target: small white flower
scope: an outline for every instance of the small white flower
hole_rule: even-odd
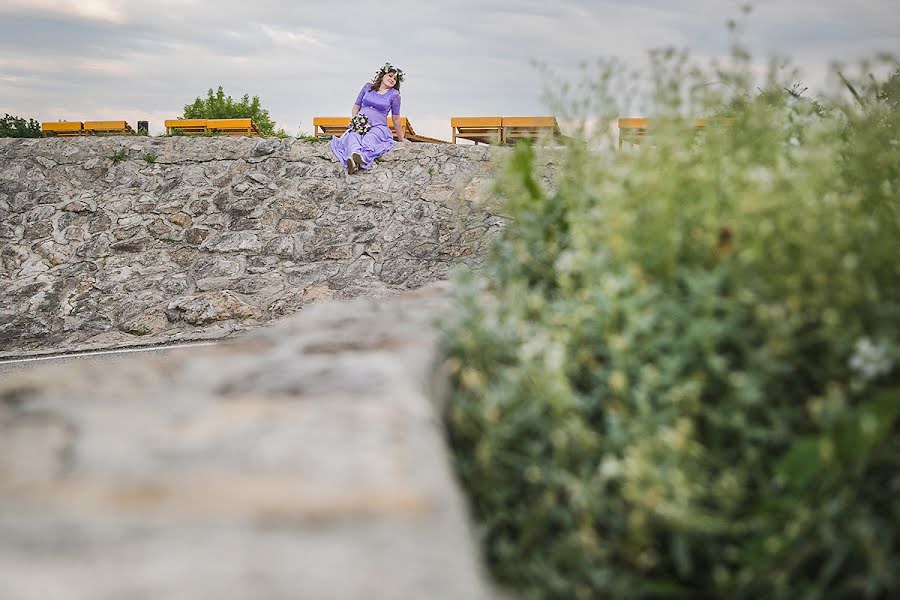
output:
[[[606,456],[601,463],[599,467],[599,471],[602,477],[606,479],[611,479],[616,477],[621,471],[621,462],[610,456]]]
[[[874,343],[867,337],[862,337],[855,343],[854,352],[849,361],[849,366],[866,380],[872,380],[891,371],[893,364],[886,344],[880,343]]]

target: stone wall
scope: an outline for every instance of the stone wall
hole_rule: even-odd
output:
[[[0,141],[0,356],[73,349],[122,346],[219,337],[289,314],[316,300],[387,295],[445,278],[456,263],[477,267],[487,239],[502,228],[504,220],[486,208],[499,149],[483,146],[403,145],[383,156],[371,171],[348,177],[332,157],[327,143],[292,139],[115,137]]]

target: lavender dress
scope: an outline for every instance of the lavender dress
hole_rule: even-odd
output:
[[[331,138],[331,148],[341,165],[346,165],[347,158],[354,152],[358,153],[365,161],[361,168],[366,169],[370,167],[375,159],[393,148],[396,144],[391,132],[387,125],[387,116],[389,111],[395,120],[400,118],[400,93],[391,87],[383,94],[370,90],[371,83],[366,83],[361,89],[354,104],[361,107],[359,114],[364,114],[369,120],[372,127],[364,136],[349,130],[340,136]]]

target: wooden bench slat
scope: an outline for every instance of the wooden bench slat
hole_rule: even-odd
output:
[[[451,117],[451,127],[472,128],[481,128],[500,127],[502,123],[502,117]]]
[[[200,126],[205,127],[209,119],[178,119],[174,120],[165,120],[165,127],[198,127]]]
[[[552,128],[557,127],[557,123],[555,117],[502,117],[502,125],[506,127]]]

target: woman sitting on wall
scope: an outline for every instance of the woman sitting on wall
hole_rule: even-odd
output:
[[[359,92],[352,110],[351,120],[346,132],[340,136],[331,140],[331,149],[341,164],[345,165],[348,173],[355,173],[359,168],[368,169],[376,158],[382,155],[394,147],[396,143],[387,125],[387,114],[391,113],[398,140],[402,142],[406,141],[401,125],[400,112],[401,97],[399,91],[404,75],[403,71],[387,62],[377,72],[372,82],[367,82]]]

